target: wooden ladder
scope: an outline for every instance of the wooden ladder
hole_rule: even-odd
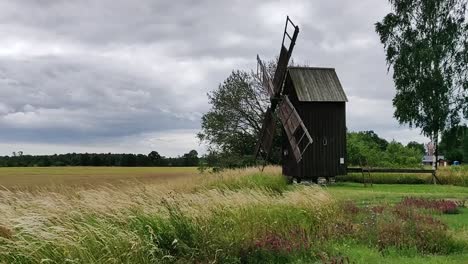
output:
[[[371,187],[373,186],[371,174],[371,170],[370,167],[364,168],[366,167],[361,167],[362,170],[361,171],[363,179],[363,183],[366,188],[368,183]],[[367,179],[366,177],[367,175]]]

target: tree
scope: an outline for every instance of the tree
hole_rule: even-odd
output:
[[[369,130],[371,131],[367,131],[359,132],[359,133],[363,134],[364,138],[369,141],[373,142],[378,145],[381,150],[384,151],[385,151],[388,145],[389,144],[387,140],[384,139],[379,137],[373,130]]]
[[[269,102],[269,97],[263,89],[255,74],[242,71],[233,71],[227,79],[215,90],[208,94],[208,100],[212,107],[202,118],[202,129],[198,136],[201,141],[209,144],[209,152],[218,154],[229,153],[230,156],[245,157],[254,155],[254,147],[256,143],[261,129],[265,111]],[[272,155],[272,160],[279,161],[279,154],[277,155]],[[280,141],[275,142],[276,149],[280,148]],[[278,134],[281,132],[279,125]],[[280,153],[278,150],[274,153]]]
[[[383,143],[382,139],[375,133],[370,131],[364,131],[362,132],[351,132],[347,133],[347,146],[348,164],[355,166],[391,167],[418,167],[421,163],[421,156],[422,154],[420,150],[409,146],[403,146],[400,142],[392,141],[389,144],[385,139],[385,149],[379,143]]]
[[[393,100],[395,110],[394,115],[400,123],[421,128],[423,134],[431,138],[435,145],[435,156],[439,155],[437,146],[439,134],[448,127],[458,123],[462,115],[468,116],[468,75],[467,71],[468,53],[467,35],[468,28],[465,21],[467,0],[390,0],[393,11],[385,16],[381,22],[376,23],[375,27],[386,52],[386,60],[389,66],[393,68],[393,77],[396,88],[396,94]]]
[[[349,165],[362,166],[378,166],[382,157],[381,153],[383,151],[379,145],[374,140],[369,140],[368,134],[365,132],[351,132],[347,134],[347,157]]]
[[[90,164],[90,155],[87,153],[83,153],[85,154],[80,154],[80,165],[83,166],[89,166]]]
[[[148,155],[149,160],[151,161],[152,165],[157,165],[155,166],[161,165],[162,161],[161,163],[162,158],[160,154],[156,151],[151,151]]]
[[[412,148],[420,152],[422,156],[423,154],[424,156],[425,150],[424,144],[416,142],[417,141],[412,141],[408,143],[406,147],[408,148]]]
[[[93,154],[95,155],[91,155],[91,162],[90,160],[91,166],[102,166],[102,161],[99,154]]]
[[[186,166],[198,166],[199,160],[198,156],[198,152],[196,150],[192,150],[188,153],[184,154],[183,158],[184,160],[183,165]]]
[[[439,147],[441,152],[445,155],[448,160],[453,161],[457,160],[466,162],[468,160],[468,156],[464,154],[467,151],[464,149],[467,141],[468,141],[468,127],[465,125],[458,125],[460,126],[455,126],[443,132],[440,143]]]
[[[466,133],[463,141],[463,161],[466,165],[468,162],[468,133]]]

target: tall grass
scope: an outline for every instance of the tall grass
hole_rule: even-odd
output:
[[[451,184],[455,185],[468,187],[468,165],[464,165],[462,166],[458,166],[440,167],[437,174],[438,177],[443,184]]]
[[[148,263],[163,262],[174,263],[201,262],[239,262],[243,259],[257,259],[264,248],[271,249],[267,237],[273,233],[288,243],[298,239],[291,234],[291,230],[298,230],[309,236],[318,235],[320,223],[332,218],[333,201],[327,193],[317,187],[302,187],[286,192],[287,187],[277,168],[267,168],[268,177],[254,169],[227,171],[220,175],[201,175],[190,181],[181,181],[163,185],[140,184],[131,181],[127,187],[102,186],[95,188],[74,189],[67,187],[29,191],[0,190],[0,263]],[[285,256],[284,252],[275,252],[274,257]]]

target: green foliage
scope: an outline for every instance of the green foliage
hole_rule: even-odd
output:
[[[466,163],[468,163],[468,133],[466,133],[464,138],[463,141],[463,145],[462,145],[464,161]]]
[[[254,153],[263,122],[265,112],[270,102],[269,96],[262,86],[261,82],[253,71],[249,72],[234,70],[218,88],[208,94],[208,98],[211,108],[202,118],[201,130],[197,137],[203,142],[207,143],[209,150],[211,156],[216,156],[216,165],[213,167],[223,167],[232,168],[245,166],[254,164]],[[278,119],[277,124],[276,136],[274,140],[268,163],[277,164],[280,162],[281,154],[281,126]],[[265,62],[269,71],[273,73],[276,66],[275,61]]]
[[[351,132],[347,134],[347,146],[348,164],[355,166],[389,167],[405,167],[407,168],[420,166],[422,155],[419,149],[409,146],[405,147],[400,143],[393,141],[389,143],[383,139],[379,138],[373,131],[369,131],[365,132]]]
[[[379,155],[382,151],[378,144],[370,139],[364,132],[351,132],[347,134],[347,148],[348,164],[351,165],[364,166],[368,164],[377,164],[379,161],[380,155]]]
[[[393,77],[396,89],[396,94],[393,100],[395,110],[394,115],[399,122],[414,126],[422,129],[422,133],[435,141],[437,154],[437,141],[439,133],[449,126],[459,122],[463,112],[468,117],[468,47],[468,26],[466,22],[466,0],[390,0],[392,12],[385,16],[381,22],[376,23],[375,27],[386,52],[386,60],[389,66],[393,68]]]
[[[209,103],[212,107],[209,112],[202,117],[202,130],[198,135],[199,139],[208,143],[212,149],[241,155],[253,153],[253,147],[257,139],[257,135],[261,129],[262,120],[268,101],[268,97],[260,90],[255,85],[255,80],[254,75],[243,71],[233,71],[229,77],[215,90],[208,94]]]
[[[455,126],[448,130],[443,133],[439,148],[441,152],[445,154],[445,158],[451,161],[460,161],[467,162],[468,158],[468,127],[464,124],[465,125]]]
[[[418,150],[421,154],[422,155],[426,154],[425,153],[425,149],[424,144],[413,141],[412,141],[408,143],[406,147],[411,148]]]

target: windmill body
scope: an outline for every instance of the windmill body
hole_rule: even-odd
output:
[[[302,67],[289,67],[286,77],[283,90],[283,94],[288,96],[292,104],[297,111],[312,139],[313,143],[303,152],[301,161],[297,162],[292,153],[291,145],[287,140],[286,134],[283,130],[282,151],[282,160],[283,174],[290,177],[300,180],[304,179],[316,181],[320,177],[328,178],[346,174],[346,113],[345,111],[347,99],[334,69],[328,68]]]
[[[299,32],[299,27],[293,24],[287,16],[277,68],[273,77],[269,76],[260,58],[257,55],[259,74],[266,92],[270,95],[271,105],[266,111],[256,150],[256,156],[262,155],[267,161],[270,153],[276,129],[276,116],[282,123],[282,156],[283,172],[286,176],[300,180],[316,180],[320,177],[328,178],[346,174],[346,123],[345,106],[347,99],[334,69],[326,68],[302,67],[287,67]],[[288,33],[288,28],[293,28],[293,34]],[[285,43],[289,41],[289,46]]]

